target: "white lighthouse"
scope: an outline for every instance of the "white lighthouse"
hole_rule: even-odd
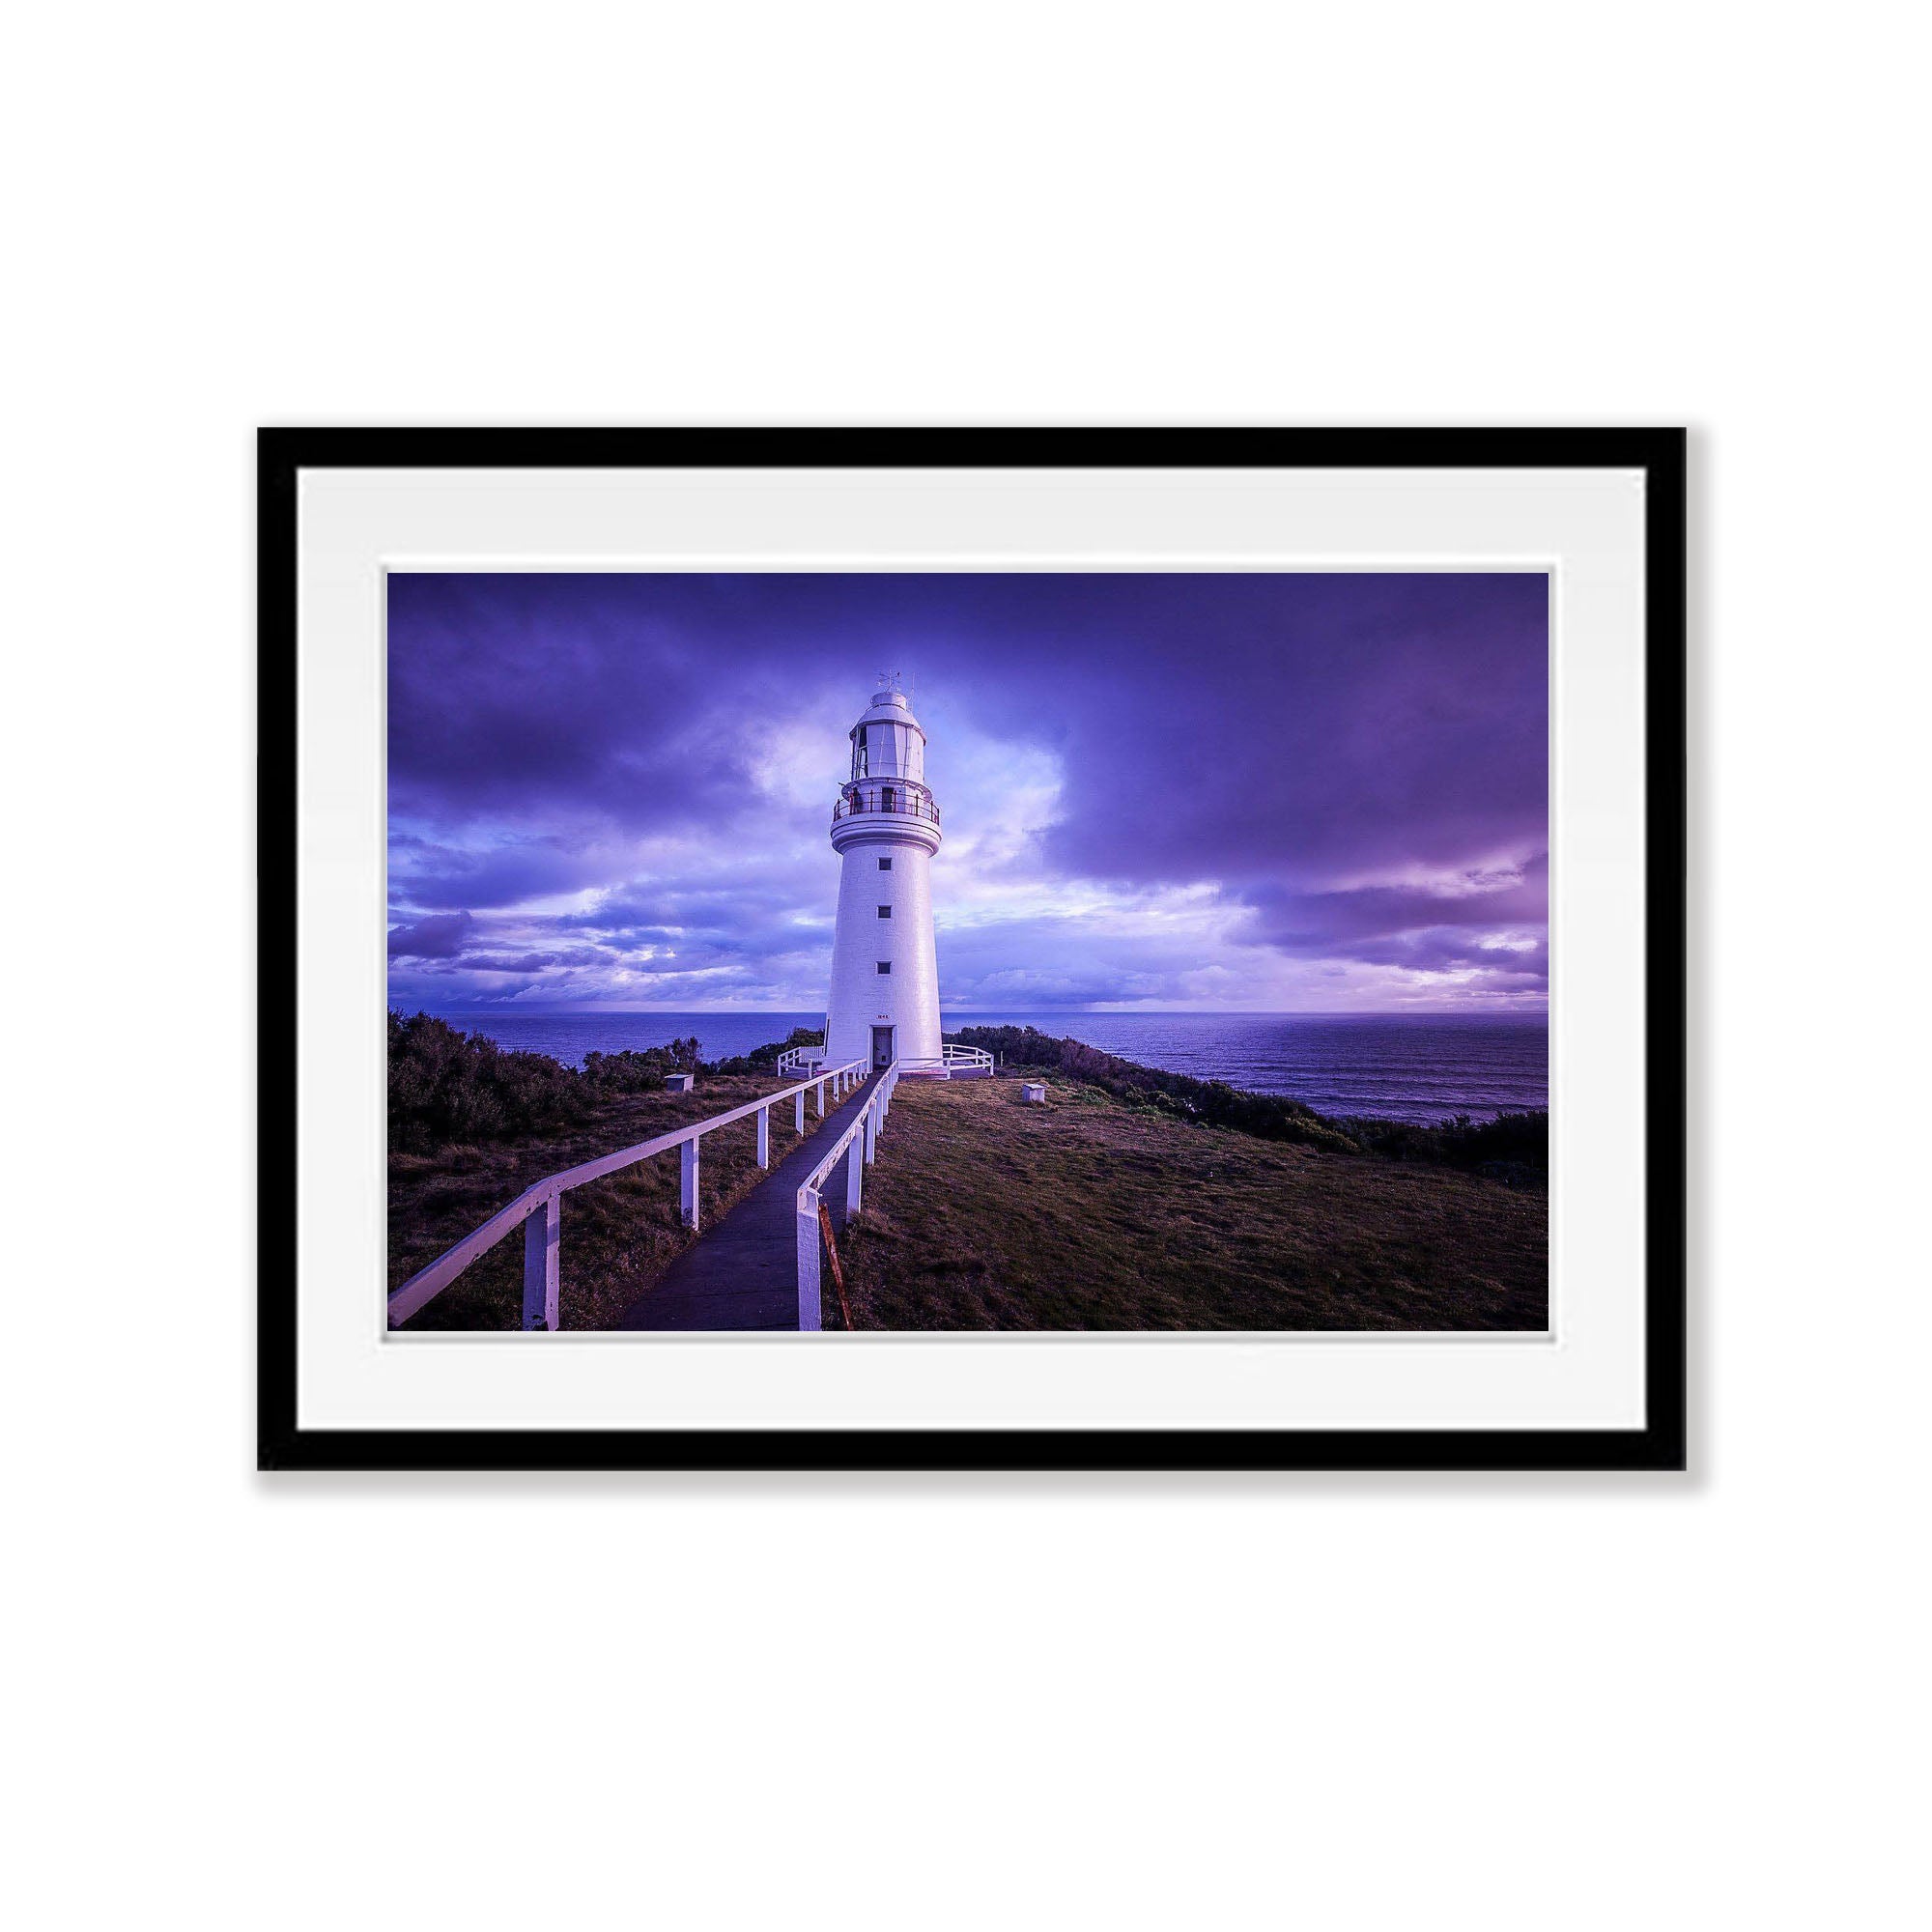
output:
[[[939,810],[924,779],[925,736],[895,676],[886,679],[851,731],[851,769],[835,807],[830,838],[842,862],[823,1056],[834,1065],[860,1058],[878,1069],[898,1059],[903,1075],[944,1074],[930,876],[931,862],[941,842]]]

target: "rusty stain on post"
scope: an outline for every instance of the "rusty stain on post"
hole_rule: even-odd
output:
[[[846,1296],[841,1267],[838,1254],[829,1211],[821,1199],[818,1206],[817,1216],[844,1326],[848,1332],[854,1328]]]

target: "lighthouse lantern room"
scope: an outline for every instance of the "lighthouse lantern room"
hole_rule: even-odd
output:
[[[939,810],[924,778],[925,736],[895,673],[887,675],[851,733],[850,772],[835,807],[829,837],[841,861],[824,1056],[833,1065],[859,1059],[879,1069],[898,1059],[902,1076],[944,1075],[930,878],[931,863],[941,841]]]

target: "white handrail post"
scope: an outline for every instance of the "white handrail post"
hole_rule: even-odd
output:
[[[525,1251],[523,1327],[526,1332],[542,1327],[554,1332],[559,1326],[560,1241],[560,1198],[552,1195],[539,1211],[533,1212],[525,1221]]]
[[[826,1098],[825,1082],[821,1079],[815,1085],[815,1105],[816,1115],[820,1120],[824,1119]]]
[[[681,1143],[680,1207],[684,1224],[696,1232],[698,1226],[699,1136]]]
[[[867,1105],[864,1120],[865,1161],[867,1165],[872,1164],[876,1154],[877,1129],[877,1109],[875,1100]]]
[[[848,1148],[846,1159],[846,1212],[848,1221],[862,1212],[864,1157],[861,1142],[856,1138]]]
[[[768,1169],[770,1162],[769,1107],[760,1108],[756,1116],[756,1164],[761,1169]]]
[[[805,1103],[804,1091],[801,1087],[794,1096],[795,1105],[794,1118],[795,1131],[802,1137],[805,1131]]]
[[[810,1189],[801,1189],[797,1215],[796,1237],[798,1291],[798,1327],[803,1333],[820,1329],[820,1232],[817,1217],[817,1195]]]

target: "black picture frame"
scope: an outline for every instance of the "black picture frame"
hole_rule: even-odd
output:
[[[296,1051],[286,1028],[263,1018],[258,1036],[259,1223],[257,1304],[258,1467],[264,1470],[1684,1470],[1687,1457],[1686,1047],[1687,434],[1679,428],[1088,429],[280,428],[258,432],[259,984],[289,984],[296,939],[298,479],[304,469],[794,467],[1615,469],[1645,473],[1646,1068],[1645,1425],[1633,1430],[870,1431],[352,1430],[300,1428],[297,1411]]]

